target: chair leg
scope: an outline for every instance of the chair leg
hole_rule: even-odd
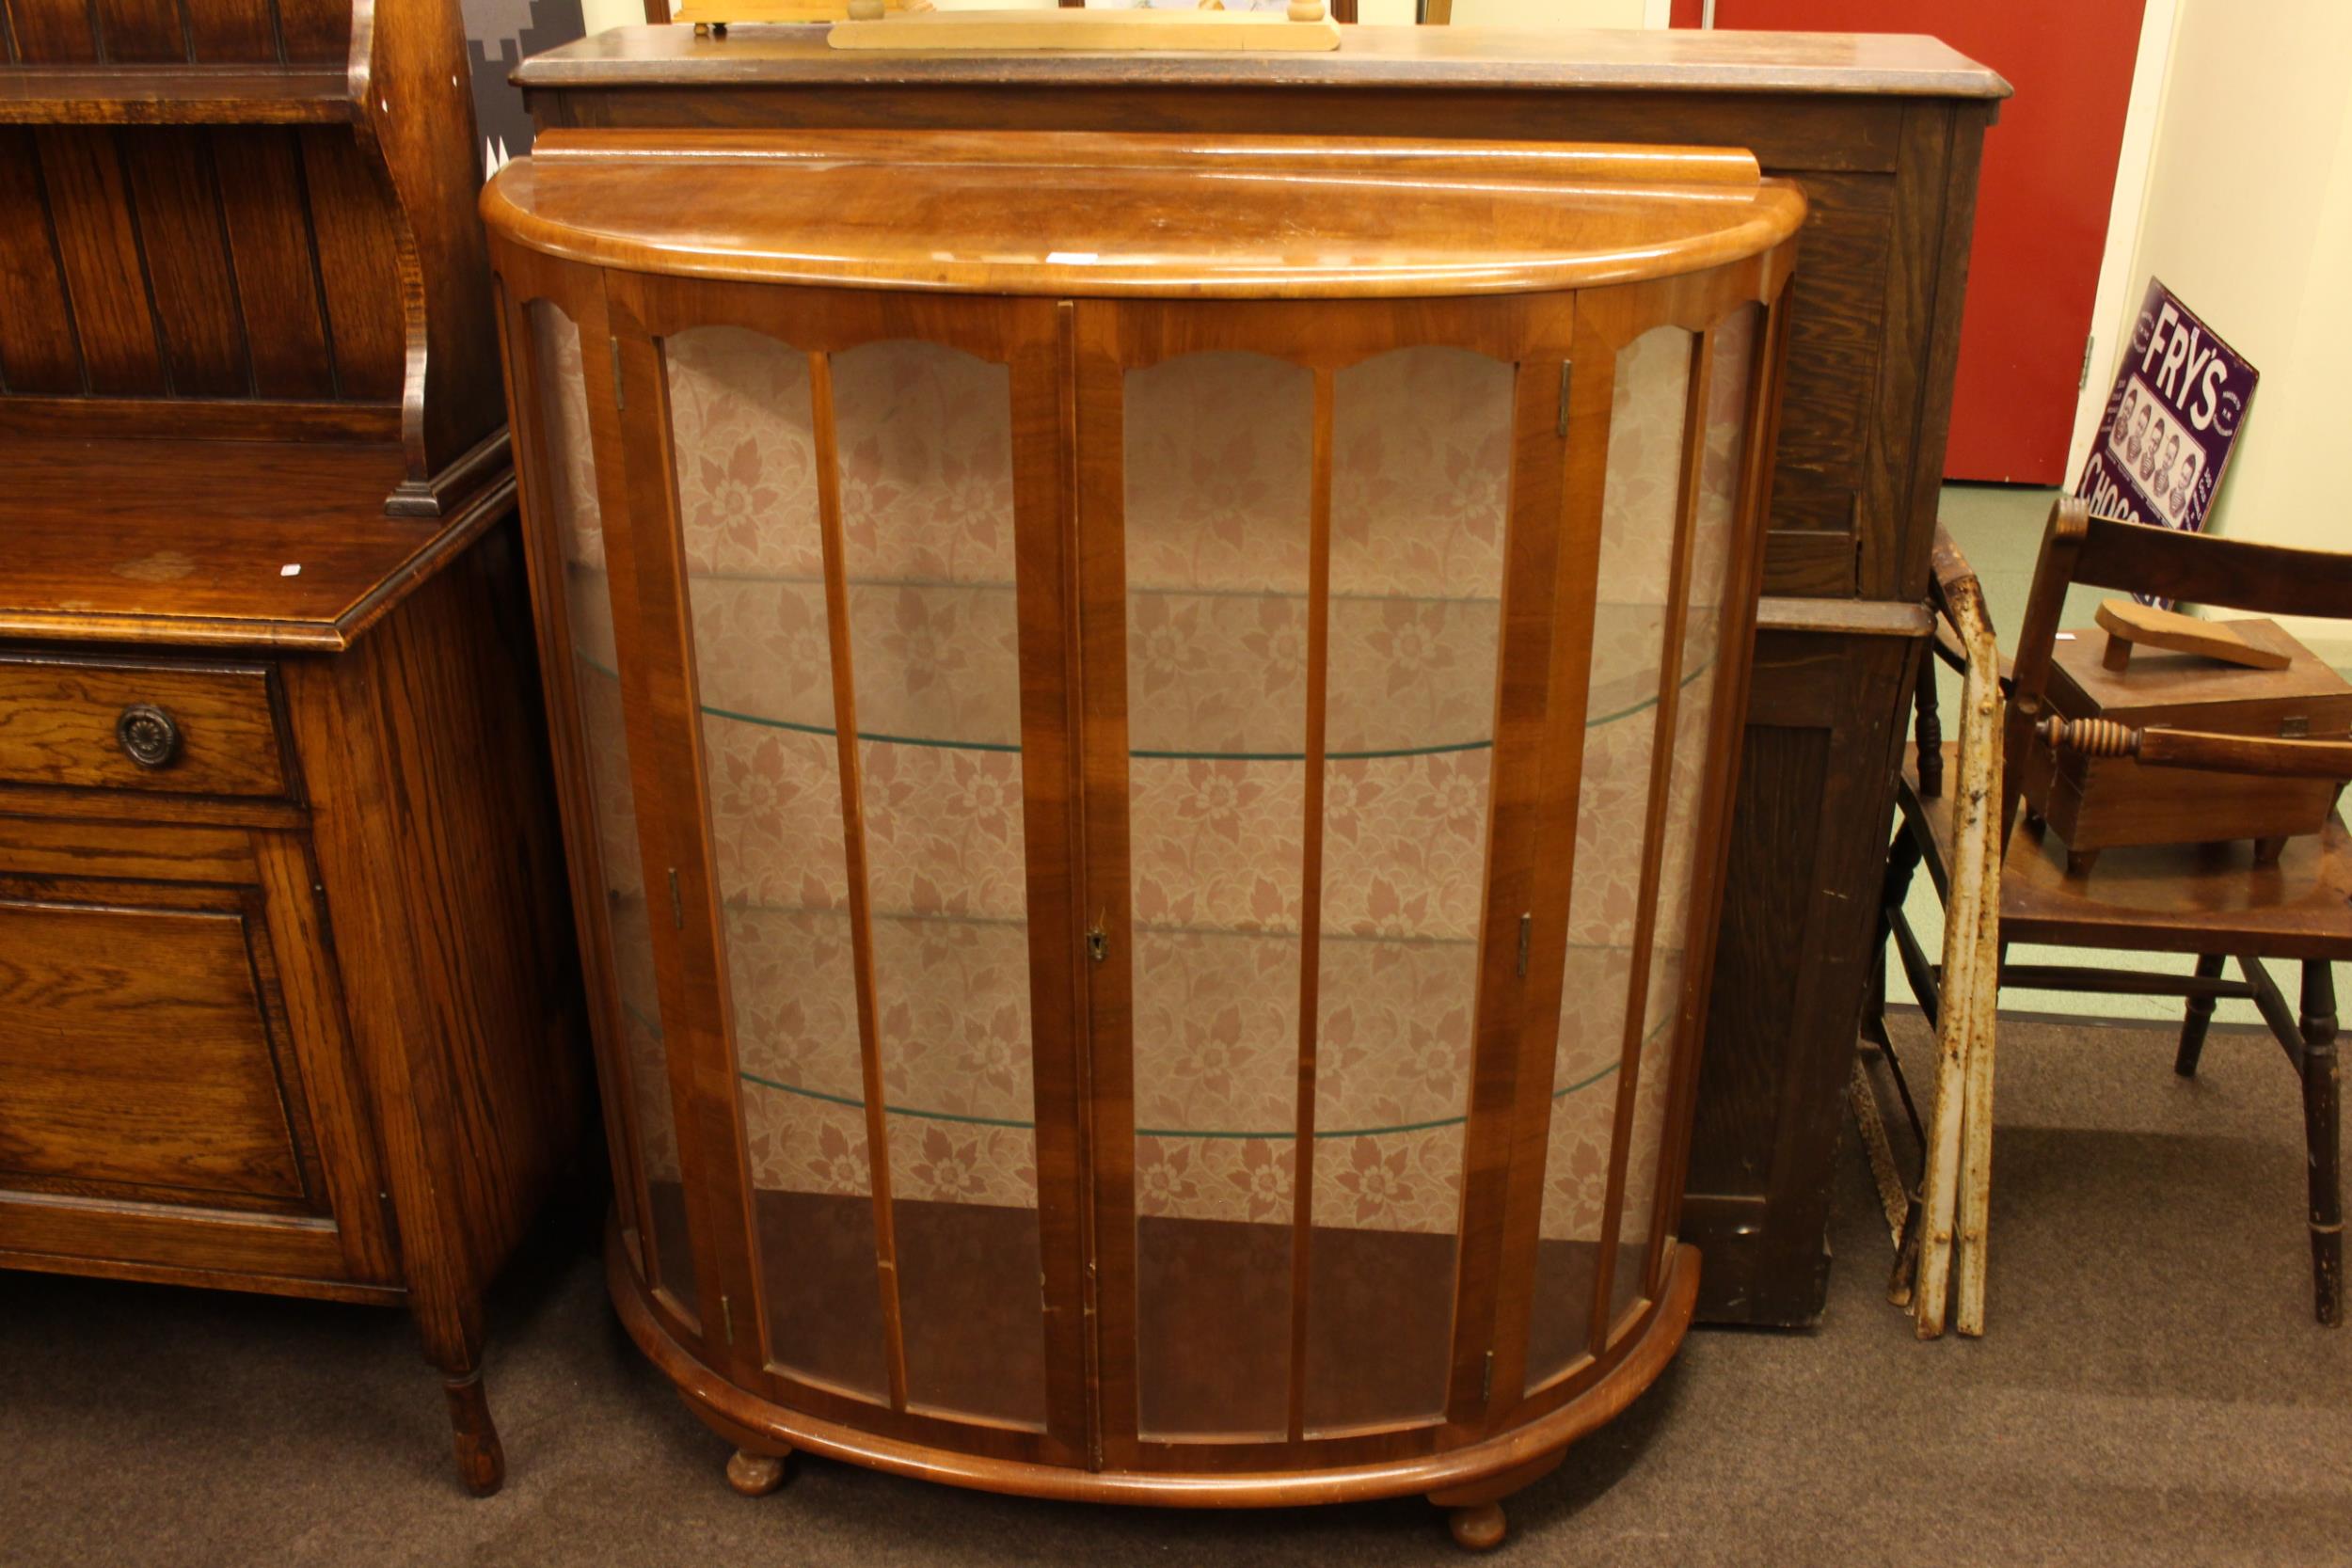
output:
[[[1865,1041],[1891,1053],[1891,1039],[1885,1024],[1886,970],[1893,920],[1901,908],[1923,855],[1905,824],[1899,823],[1888,851],[1888,862],[1883,875],[1880,909],[1869,964],[1866,974],[1861,1033]]]
[[[2193,1077],[2196,1072],[2210,1022],[2217,1005],[2210,996],[2192,996],[2187,1001],[2185,1020],[2176,1053],[2175,1073],[2183,1077]],[[2205,955],[2199,958],[2195,970],[2197,978],[2211,980],[2222,977],[2225,959],[2223,955]]]
[[[2309,1212],[2314,1284],[2315,1316],[2322,1324],[2333,1325],[2341,1322],[2343,1222],[2339,1165],[2339,1100],[2335,1037],[2337,1029],[2332,965],[2326,959],[2308,959],[2303,966],[2299,1026],[2303,1040],[2302,1083],[2308,1156]]]

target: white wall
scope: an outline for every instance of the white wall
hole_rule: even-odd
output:
[[[2091,318],[2092,343],[2071,436],[2065,472],[2068,487],[2080,476],[2129,332],[2114,327],[2119,318],[2128,323],[2145,284],[2134,272],[2180,0],[2145,0],[2142,26],[2111,200],[2106,243]]]
[[[2179,0],[2128,269],[2103,296],[2101,332],[2114,346],[2126,339],[2146,278],[2160,277],[2261,372],[2261,381],[2207,529],[2237,538],[2352,550],[2352,510],[2345,498],[2346,432],[2352,432],[2352,5],[2344,0]],[[2325,654],[2352,642],[2352,627],[2326,624],[2297,628]],[[2091,393],[2102,394],[2115,372],[2111,351],[2095,366]]]

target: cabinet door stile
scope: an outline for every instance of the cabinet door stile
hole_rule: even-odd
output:
[[[1536,941],[1548,926],[1538,902],[1545,879],[1538,876],[1550,667],[1556,649],[1581,640],[1557,638],[1558,560],[1565,544],[1563,459],[1569,443],[1561,428],[1564,364],[1573,332],[1574,306],[1562,298],[1525,302],[1524,354],[1513,375],[1505,569],[1492,727],[1495,748],[1482,909],[1447,1418],[1450,1427],[1472,1431],[1484,1425],[1500,1391],[1507,1403],[1512,1386],[1501,1376],[1508,1361],[1498,1311],[1525,1265],[1505,1246],[1515,1106],[1520,1094],[1520,1048]]]
[[[1613,367],[1565,305],[1558,346],[1519,365],[1513,483],[1510,626],[1529,626],[1505,647],[1497,734],[1530,726],[1534,730],[1521,828],[1528,868],[1516,884],[1529,926],[1527,974],[1517,990],[1516,1028],[1489,1048],[1512,1055],[1505,1115],[1479,1147],[1504,1163],[1502,1193],[1486,1200],[1486,1218],[1465,1220],[1466,1235],[1478,1224],[1492,1226],[1497,1257],[1485,1278],[1466,1274],[1460,1289],[1462,1329],[1457,1337],[1454,1420],[1470,1424],[1516,1402],[1526,1381],[1529,1307],[1535,1290],[1537,1233],[1565,955],[1568,893],[1576,850],[1574,808],[1581,779],[1592,653],[1588,638],[1553,635],[1557,605],[1590,603],[1597,566],[1601,484]],[[1486,1391],[1485,1355],[1493,1353],[1492,1404]],[[1565,432],[1558,404],[1566,380]]]
[[[1677,503],[1670,597],[1665,616],[1651,746],[1647,800],[1642,832],[1643,864],[1629,962],[1624,1036],[1611,1147],[1608,1196],[1596,1267],[1589,1344],[1597,1357],[1613,1337],[1612,1303],[1631,1133],[1646,1038],[1646,1007],[1660,891],[1662,843],[1673,768],[1676,718],[1679,705],[1685,622],[1688,611],[1701,467],[1705,457],[1713,332],[1709,329],[1694,340],[1682,436],[1682,470]]]
[[[1089,1275],[1093,1295],[1098,1439],[1091,1467],[1130,1467],[1136,1463],[1138,1417],[1136,1342],[1135,1116],[1132,1044],[1133,935],[1129,884],[1127,685],[1125,614],[1122,307],[1081,300],[1074,310],[1076,542],[1079,610],[1087,937],[1100,944],[1072,958],[1087,972],[1088,1059],[1092,1093],[1088,1133],[1093,1202]]]
[[[1084,839],[1077,813],[1083,780],[1079,741],[1077,529],[1073,467],[1076,451],[1073,303],[1024,301],[1006,309],[1012,382],[1013,474],[1034,1092],[1047,1387],[1047,1434],[1067,1462],[1082,1462],[1089,1447],[1092,1342],[1083,1240],[1090,1212],[1083,1120],[1086,1102]]]
[[[325,1186],[352,1279],[390,1283],[398,1276],[392,1238],[386,1233],[374,1142],[346,1031],[341,988],[327,956],[317,876],[305,845],[298,835],[258,831],[251,836],[278,992],[288,1024],[288,1043],[295,1061]]]
[[[705,776],[691,634],[687,614],[664,349],[641,327],[628,279],[608,278],[608,353],[583,352],[595,418],[617,420],[621,493],[607,502],[607,541],[614,584],[616,639],[622,658],[631,768],[638,799],[657,805],[637,815],[663,1017],[678,1022],[668,1040],[667,1060],[689,1227],[709,1240],[695,1251],[704,1354],[750,1377],[763,1365],[747,1213],[739,1198],[748,1189],[732,1067],[733,1053],[719,901],[709,869],[714,857],[702,782]]]

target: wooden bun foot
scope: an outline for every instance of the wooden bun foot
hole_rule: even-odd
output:
[[[489,1411],[479,1370],[466,1377],[446,1380],[445,1389],[452,1423],[454,1456],[463,1483],[477,1497],[490,1497],[501,1488],[505,1472],[502,1447]]]
[[[756,1453],[738,1449],[726,1464],[726,1476],[729,1485],[739,1495],[752,1497],[764,1496],[773,1491],[782,1483],[785,1474],[784,1457]]]
[[[1449,1527],[1454,1543],[1466,1550],[1483,1552],[1497,1548],[1505,1539],[1507,1528],[1505,1514],[1500,1503],[1489,1502],[1481,1504],[1452,1508],[1449,1513]]]

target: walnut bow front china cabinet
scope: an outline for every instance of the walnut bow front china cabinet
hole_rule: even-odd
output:
[[[1699,1259],[1675,1229],[1752,631],[1782,309],[1804,199],[1736,150],[1031,133],[550,135],[485,192],[575,889],[597,997],[620,1196],[610,1281],[629,1330],[737,1452],[735,1483],[763,1491],[796,1447],[934,1480],[1055,1497],[1233,1506],[1427,1493],[1473,1545],[1501,1540],[1499,1504],[1656,1377],[1691,1320]]]

